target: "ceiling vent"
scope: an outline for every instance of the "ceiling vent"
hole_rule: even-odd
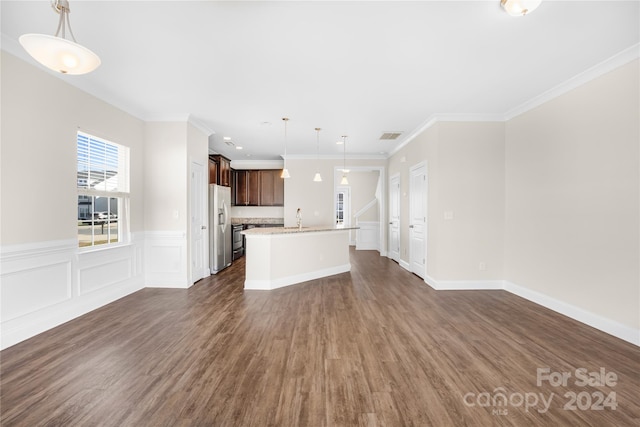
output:
[[[380,136],[379,140],[395,140],[403,133],[401,132],[385,132]]]

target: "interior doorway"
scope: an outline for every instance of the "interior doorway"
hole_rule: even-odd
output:
[[[390,178],[389,189],[389,203],[388,244],[388,257],[399,263],[400,261],[400,181],[400,175],[396,174]]]
[[[428,192],[426,166],[424,163],[420,163],[410,168],[410,206],[409,229],[410,271],[424,279],[426,275],[426,253],[427,231],[427,190]]]
[[[206,251],[207,244],[206,240],[207,232],[206,228],[208,220],[206,211],[207,207],[207,186],[206,184],[208,176],[205,176],[204,169],[204,165],[196,161],[191,161],[190,168],[190,225],[190,246],[191,250],[190,263],[190,272],[191,278],[190,282],[194,283],[204,277],[208,276],[208,255]]]

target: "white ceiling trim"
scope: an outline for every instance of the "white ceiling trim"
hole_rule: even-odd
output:
[[[575,76],[555,87],[512,109],[505,113],[505,121],[509,120],[522,114],[580,86],[630,62],[640,57],[640,44],[636,44],[628,48]]]
[[[320,155],[321,156],[313,155],[302,154],[298,155],[296,154],[294,155],[288,155],[285,157],[289,160],[337,160],[341,160],[345,157],[344,154]],[[356,153],[352,154],[346,153],[346,159],[357,160],[385,160],[389,157],[385,154],[358,154]]]
[[[640,58],[640,44],[635,44],[602,62],[592,67],[534,98],[510,110],[503,114],[489,115],[469,115],[435,114],[431,116],[413,131],[397,146],[388,154],[387,159],[395,154],[430,127],[439,122],[449,122],[453,121],[468,122],[489,121],[500,122],[504,122],[516,117],[603,75],[636,59]]]
[[[215,131],[212,130],[205,124],[191,114],[189,114],[187,119],[188,123],[192,124],[194,127],[202,132],[208,137],[215,134]]]

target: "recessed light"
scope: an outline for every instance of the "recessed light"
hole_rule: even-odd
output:
[[[244,148],[241,146],[236,146],[236,150],[241,150]]]
[[[222,138],[224,139],[222,140],[227,141],[231,141],[231,137],[226,136]]]
[[[345,142],[341,140],[340,140],[336,142],[337,145],[341,145]]]

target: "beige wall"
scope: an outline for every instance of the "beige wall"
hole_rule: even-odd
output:
[[[355,226],[356,222],[355,214],[376,198],[375,194],[380,174],[378,170],[366,171],[352,170],[348,175],[349,186],[352,192],[351,197],[351,224]],[[378,205],[376,204],[361,215],[359,221],[379,221]],[[337,172],[339,180],[342,176],[341,172]]]
[[[144,230],[144,205],[143,201],[144,181],[144,123],[128,114],[13,56],[2,50],[2,68],[1,191],[1,227],[2,245],[33,243],[77,238],[77,219],[76,131],[81,130],[130,148],[131,187],[130,208],[130,229],[134,232]]]
[[[402,261],[408,263],[409,259],[409,168],[421,162],[425,162],[427,166],[428,184],[427,217],[428,229],[427,254],[427,274],[433,276],[437,274],[437,253],[435,243],[438,239],[438,232],[436,212],[440,211],[438,200],[438,165],[437,161],[438,145],[438,135],[439,125],[435,124],[427,129],[389,158],[388,164],[389,178],[399,173],[400,179],[400,256]]]
[[[436,123],[392,156],[389,161],[389,176],[400,173],[401,197],[401,236],[400,255],[403,262],[409,262],[409,168],[423,161],[426,165],[428,178],[427,219],[428,238],[427,251],[427,275],[437,280],[486,280],[501,279],[503,275],[504,213],[504,124],[492,122],[444,122]],[[444,212],[453,212],[453,220],[444,220]],[[481,262],[485,264],[486,270],[480,271],[479,267]]]
[[[145,128],[145,138],[147,145],[147,153],[145,160],[145,221],[146,231],[182,231],[186,233],[187,227],[187,167],[188,163],[187,152],[187,122],[147,122]]]
[[[503,278],[504,240],[504,221],[505,155],[504,122],[471,122],[463,123],[445,122],[439,124],[439,133],[437,163],[438,167],[438,210],[434,211],[433,225],[438,229],[436,242],[437,260],[437,279],[454,280],[465,280],[469,279],[490,280]],[[453,212],[453,219],[445,221],[443,212]],[[485,264],[486,270],[480,271],[480,262]]]
[[[401,182],[401,260],[408,263],[409,168],[420,162],[426,162],[428,174],[428,220],[427,275],[441,282],[452,281],[511,283],[530,297],[569,311],[579,318],[613,331],[617,326],[606,326],[609,321],[638,331],[640,327],[640,108],[639,60],[619,68],[504,123],[439,122],[432,125],[389,159],[389,177],[399,173]],[[453,220],[444,220],[444,212],[453,212]],[[479,271],[479,262],[486,263],[486,271]]]
[[[639,220],[639,149],[640,133],[639,128],[640,106],[638,61],[637,60],[507,122],[506,175],[506,280],[634,328],[640,328]]]
[[[285,180],[285,203],[284,212],[285,226],[294,226],[296,222],[296,209],[301,207],[303,216],[303,225],[308,226],[335,224],[335,216],[333,199],[334,195],[334,186],[338,183],[334,182],[334,171],[336,167],[342,168],[344,162],[340,159],[292,159],[287,161],[287,165],[291,178]],[[385,167],[386,160],[347,160],[347,167]],[[312,181],[316,171],[321,173],[323,181],[319,183]]]

